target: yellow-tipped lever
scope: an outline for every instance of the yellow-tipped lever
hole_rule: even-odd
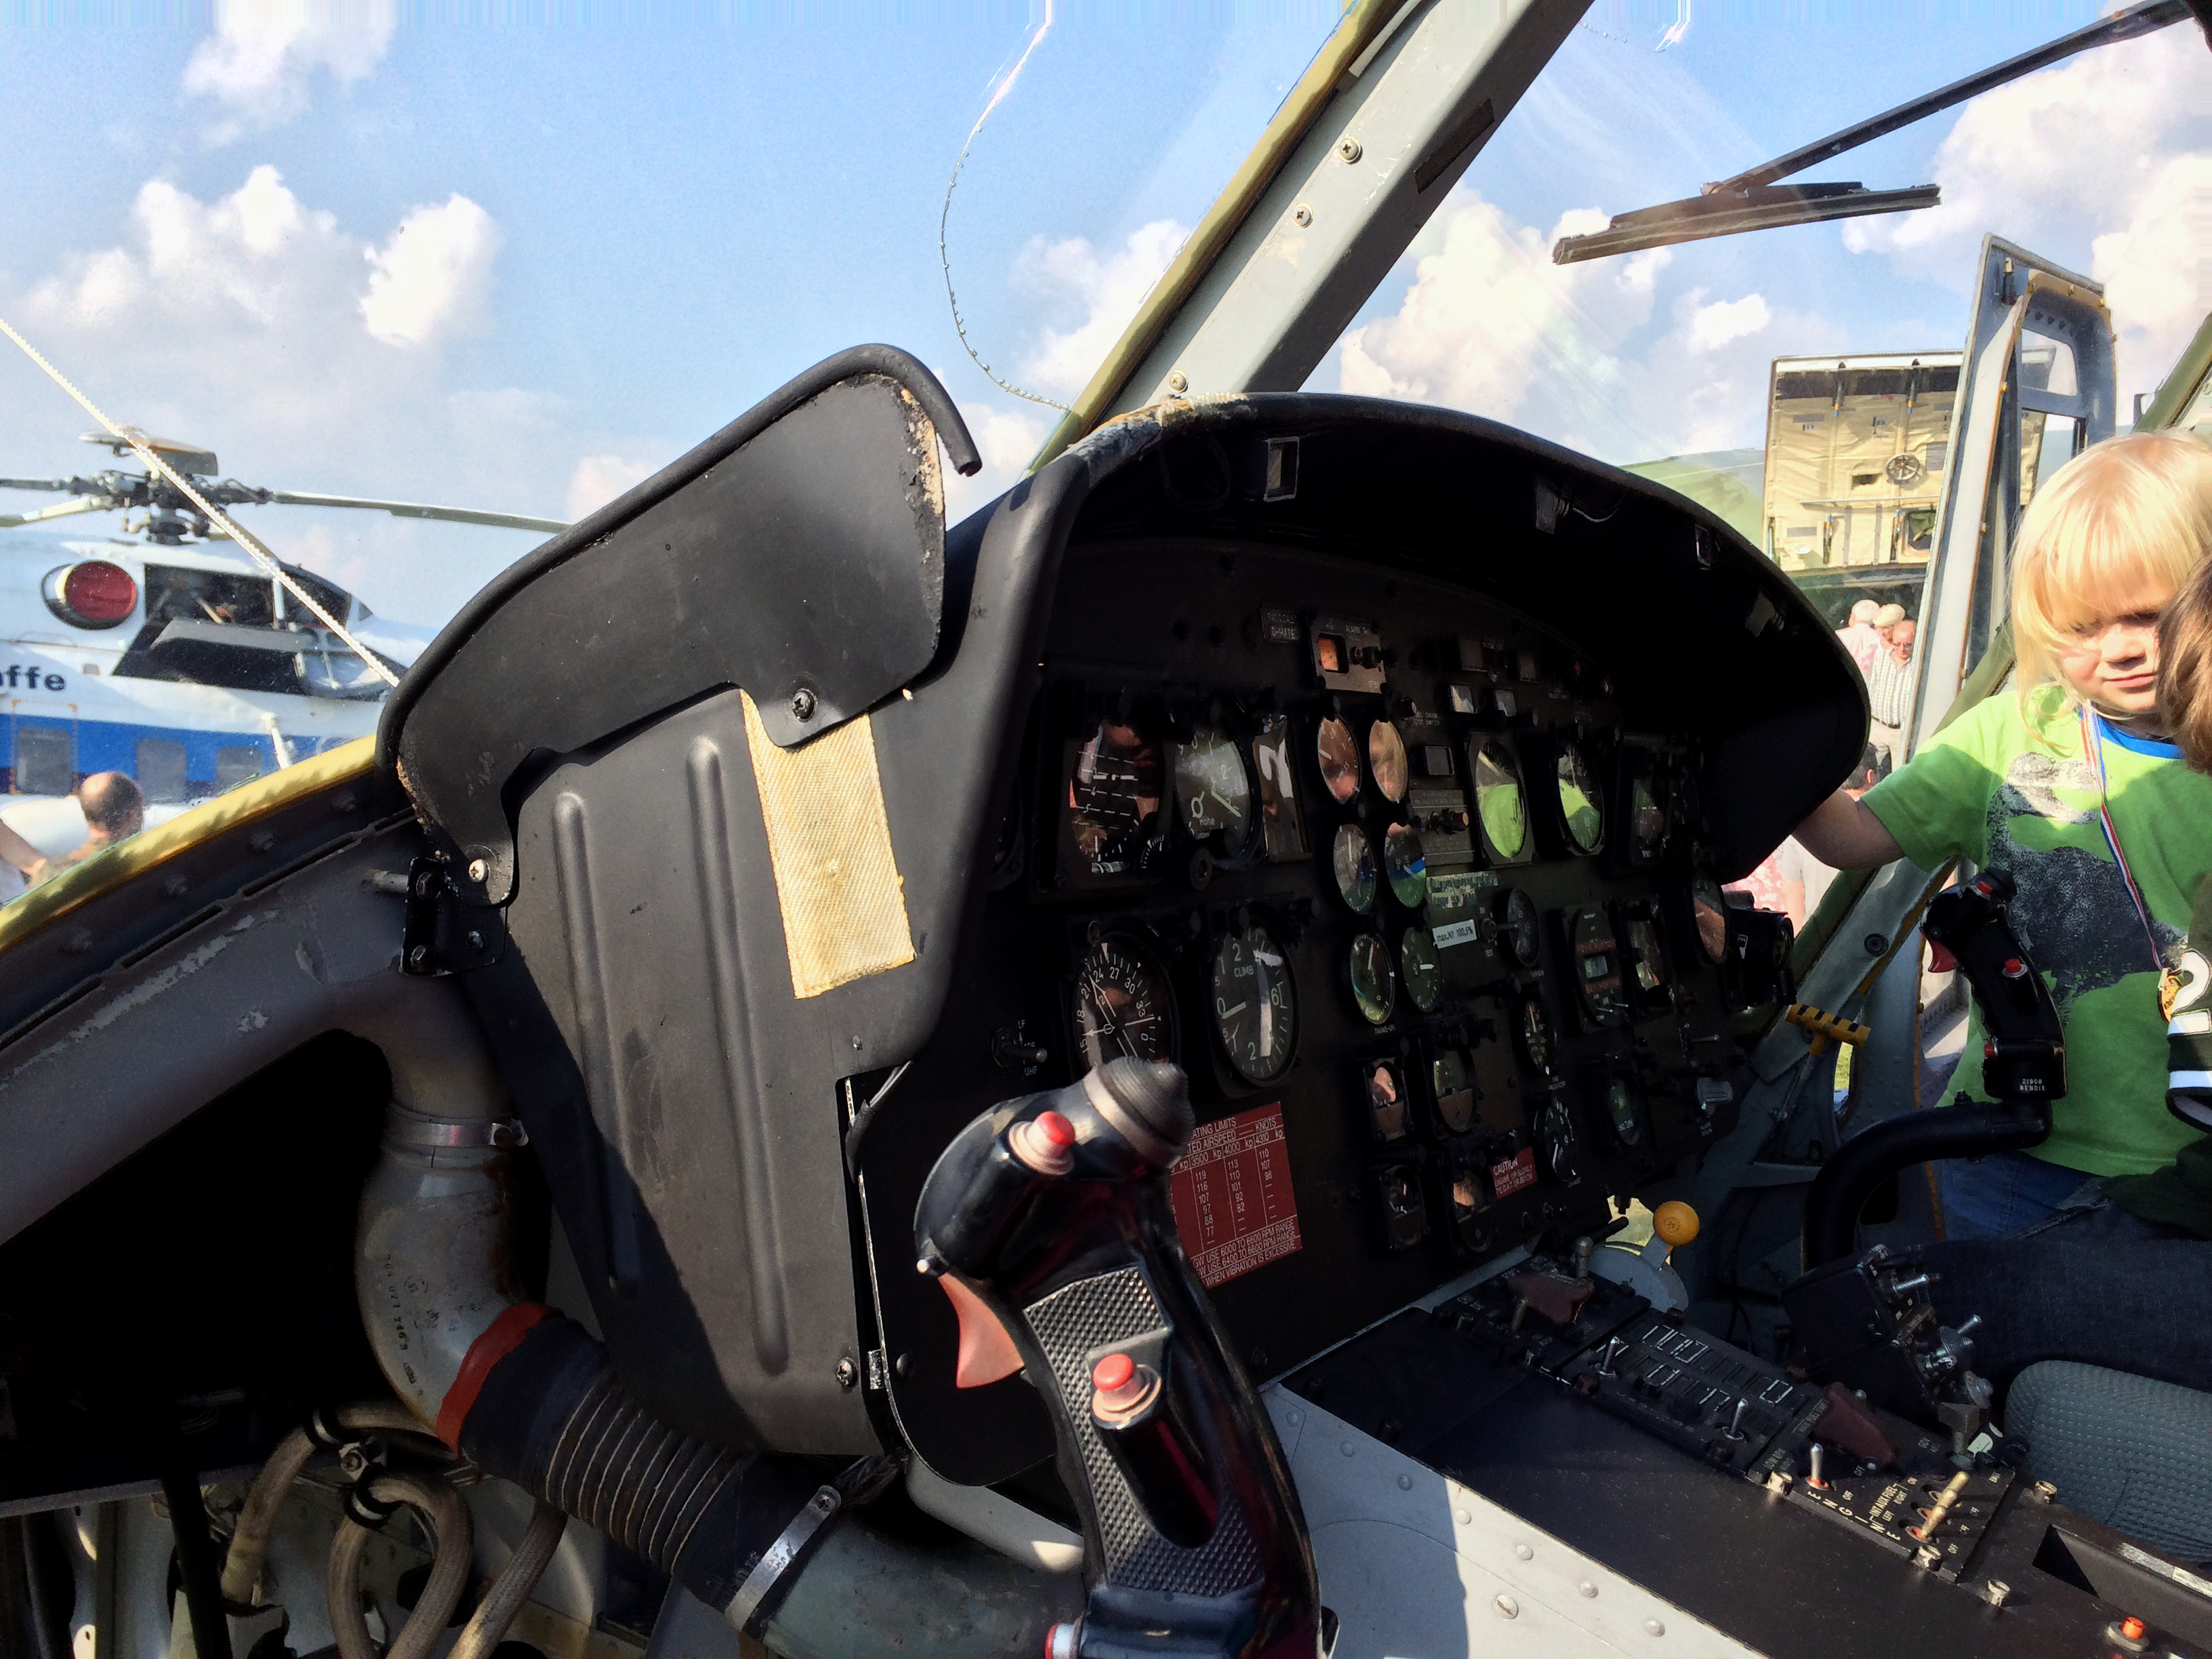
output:
[[[1815,1058],[1823,1053],[1831,1039],[1856,1047],[1863,1044],[1871,1036],[1870,1027],[1803,1004],[1792,1004],[1786,1009],[1784,1018],[1812,1033],[1808,1053]]]

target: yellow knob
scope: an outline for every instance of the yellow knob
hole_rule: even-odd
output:
[[[1700,1225],[1697,1212],[1686,1203],[1674,1200],[1661,1204],[1654,1213],[1654,1232],[1671,1248],[1679,1248],[1694,1240],[1698,1235]]]

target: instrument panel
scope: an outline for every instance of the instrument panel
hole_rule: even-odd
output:
[[[1638,696],[1559,631],[1442,583],[1393,576],[1307,548],[1151,538],[1069,547],[1045,641],[1017,788],[994,860],[972,975],[906,1090],[945,1089],[945,1103],[902,1108],[926,1173],[926,1120],[1063,1082],[1117,1055],[1177,1061],[1189,1075],[1200,1127],[1172,1183],[1179,1233],[1250,1372],[1275,1375],[1487,1258],[1555,1233],[1604,1230],[1613,1197],[1666,1173],[1733,1124],[1740,1059],[1729,1034],[1739,989],[1723,978],[1732,921],[1703,844],[1695,743],[1639,719]],[[920,1356],[951,1344],[950,1311],[906,1295],[884,1299],[885,1353],[914,1352],[899,1393],[902,1417],[991,1421],[990,1408],[927,1381],[951,1370]],[[908,1181],[885,1146],[866,1160],[869,1209],[895,1215]],[[1003,1479],[1019,1464],[960,1437],[978,1456],[948,1477]],[[957,1061],[988,1052],[1000,1064],[979,1077]],[[1004,1447],[1003,1410],[986,1438]]]

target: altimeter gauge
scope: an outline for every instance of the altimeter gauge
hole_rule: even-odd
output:
[[[1113,1059],[1126,1057],[1152,1061],[1175,1060],[1176,1051],[1174,1000],[1164,969],[1145,945],[1127,935],[1109,933],[1088,945],[1078,965],[1072,994],[1078,1076]]]
[[[1194,840],[1218,838],[1217,844],[1226,852],[1238,851],[1248,839],[1252,822],[1252,785],[1245,760],[1237,742],[1218,726],[1200,725],[1188,741],[1173,744],[1176,792],[1184,826]]]
[[[1214,1032],[1231,1067],[1247,1082],[1263,1085],[1279,1078],[1291,1064],[1297,1032],[1297,1006],[1295,983],[1285,952],[1266,927],[1255,922],[1224,934],[1216,949],[1211,970],[1210,994]]]

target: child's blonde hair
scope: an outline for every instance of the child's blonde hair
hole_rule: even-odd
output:
[[[2021,696],[2059,676],[2059,659],[2070,635],[2086,625],[2162,607],[2212,548],[2212,447],[2185,433],[2157,432],[2118,437],[2099,443],[2068,462],[2033,497],[2020,524],[2013,571],[2011,611]]]

